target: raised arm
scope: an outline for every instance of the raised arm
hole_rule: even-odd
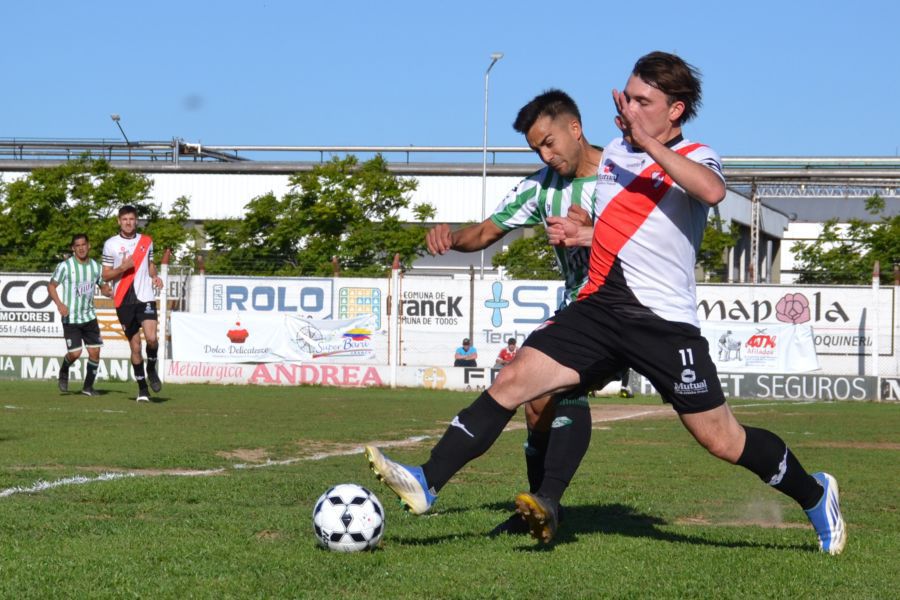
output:
[[[482,250],[503,237],[506,232],[496,225],[490,218],[481,223],[464,227],[452,232],[448,224],[440,224],[431,229],[426,236],[426,244],[430,253],[434,255],[442,255],[451,250],[470,252]]]

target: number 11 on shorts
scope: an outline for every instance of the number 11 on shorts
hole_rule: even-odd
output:
[[[692,348],[683,348],[678,350],[681,357],[681,361],[683,366],[688,366],[692,365],[694,361],[692,352]]]

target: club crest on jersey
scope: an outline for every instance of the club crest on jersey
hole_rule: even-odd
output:
[[[660,171],[655,171],[651,174],[651,178],[653,185],[655,189],[660,187],[663,183],[667,174],[663,171],[659,170]]]
[[[608,161],[603,164],[601,171],[598,175],[598,181],[600,182],[612,184],[616,183],[618,176],[614,171],[615,164],[609,161]]]

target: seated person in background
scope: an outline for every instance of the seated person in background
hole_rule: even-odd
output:
[[[498,369],[510,363],[515,357],[517,350],[517,342],[515,338],[509,338],[507,341],[507,347],[502,349],[499,353],[495,362],[494,368]]]
[[[462,340],[462,346],[458,348],[455,353],[455,359],[454,366],[471,367],[477,367],[477,349],[471,345],[469,337]]]

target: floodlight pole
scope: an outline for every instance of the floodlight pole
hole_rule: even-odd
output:
[[[111,114],[110,117],[115,122],[121,133],[126,142],[127,147],[131,145],[131,144],[126,135],[120,123],[120,114]]]
[[[492,53],[490,56],[492,60],[485,73],[484,80],[484,109],[483,132],[483,159],[482,182],[482,199],[481,222],[484,222],[486,215],[486,176],[487,154],[488,124],[488,104],[489,74],[494,65],[505,55],[502,53]],[[484,279],[484,248],[480,253],[480,279]]]

